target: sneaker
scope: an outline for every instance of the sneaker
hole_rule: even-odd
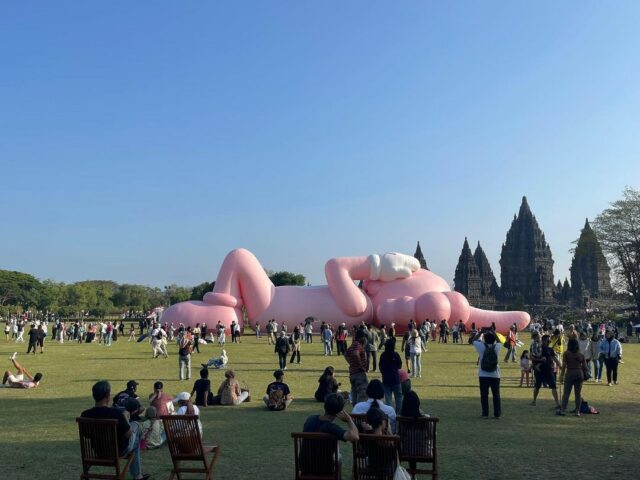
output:
[[[11,355],[13,356],[10,356],[10,360],[15,360],[16,356],[17,356],[17,352],[15,352]]]

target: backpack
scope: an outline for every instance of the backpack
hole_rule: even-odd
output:
[[[483,371],[490,372],[495,372],[497,368],[498,364],[498,360],[497,355],[495,349],[495,344],[490,346],[485,344],[485,351],[482,357],[481,361],[480,366]]]
[[[274,388],[272,388],[269,393],[267,405],[270,410],[284,410],[286,406],[285,402],[285,398],[282,390]]]

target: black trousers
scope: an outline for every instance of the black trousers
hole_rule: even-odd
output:
[[[300,363],[300,350],[294,350],[290,359],[290,363],[293,363],[295,357],[296,358],[297,356],[297,363]]]
[[[377,368],[377,351],[368,351],[366,352],[367,362],[371,365],[372,365],[372,370],[375,371]],[[372,359],[372,364],[371,363],[371,357]]]
[[[607,381],[609,384],[613,379],[613,382],[617,382],[617,374],[619,361],[618,358],[605,358],[604,362],[605,362]]]
[[[489,412],[488,397],[489,389],[491,389],[493,400],[494,417],[501,417],[500,381],[500,378],[486,377],[481,376],[479,379],[480,392],[482,411],[482,416],[487,417]]]
[[[37,342],[32,342],[30,341],[28,345],[28,349],[26,353],[29,354],[33,348],[33,352],[35,355],[36,351]]]

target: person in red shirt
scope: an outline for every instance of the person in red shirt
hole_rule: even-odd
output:
[[[158,381],[154,383],[154,392],[149,395],[149,399],[151,406],[155,407],[157,416],[158,417],[165,415],[172,415],[175,410],[173,403],[173,397],[163,392],[163,382]]]

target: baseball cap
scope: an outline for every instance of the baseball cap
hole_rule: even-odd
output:
[[[187,392],[181,392],[175,397],[173,401],[175,402],[182,401],[186,401],[190,400],[191,395]]]
[[[139,385],[139,383],[134,380],[131,380],[126,383],[127,388],[132,388]]]
[[[163,389],[163,382],[159,381],[158,381],[156,382],[155,382],[153,387],[155,391],[156,390],[160,390]]]

